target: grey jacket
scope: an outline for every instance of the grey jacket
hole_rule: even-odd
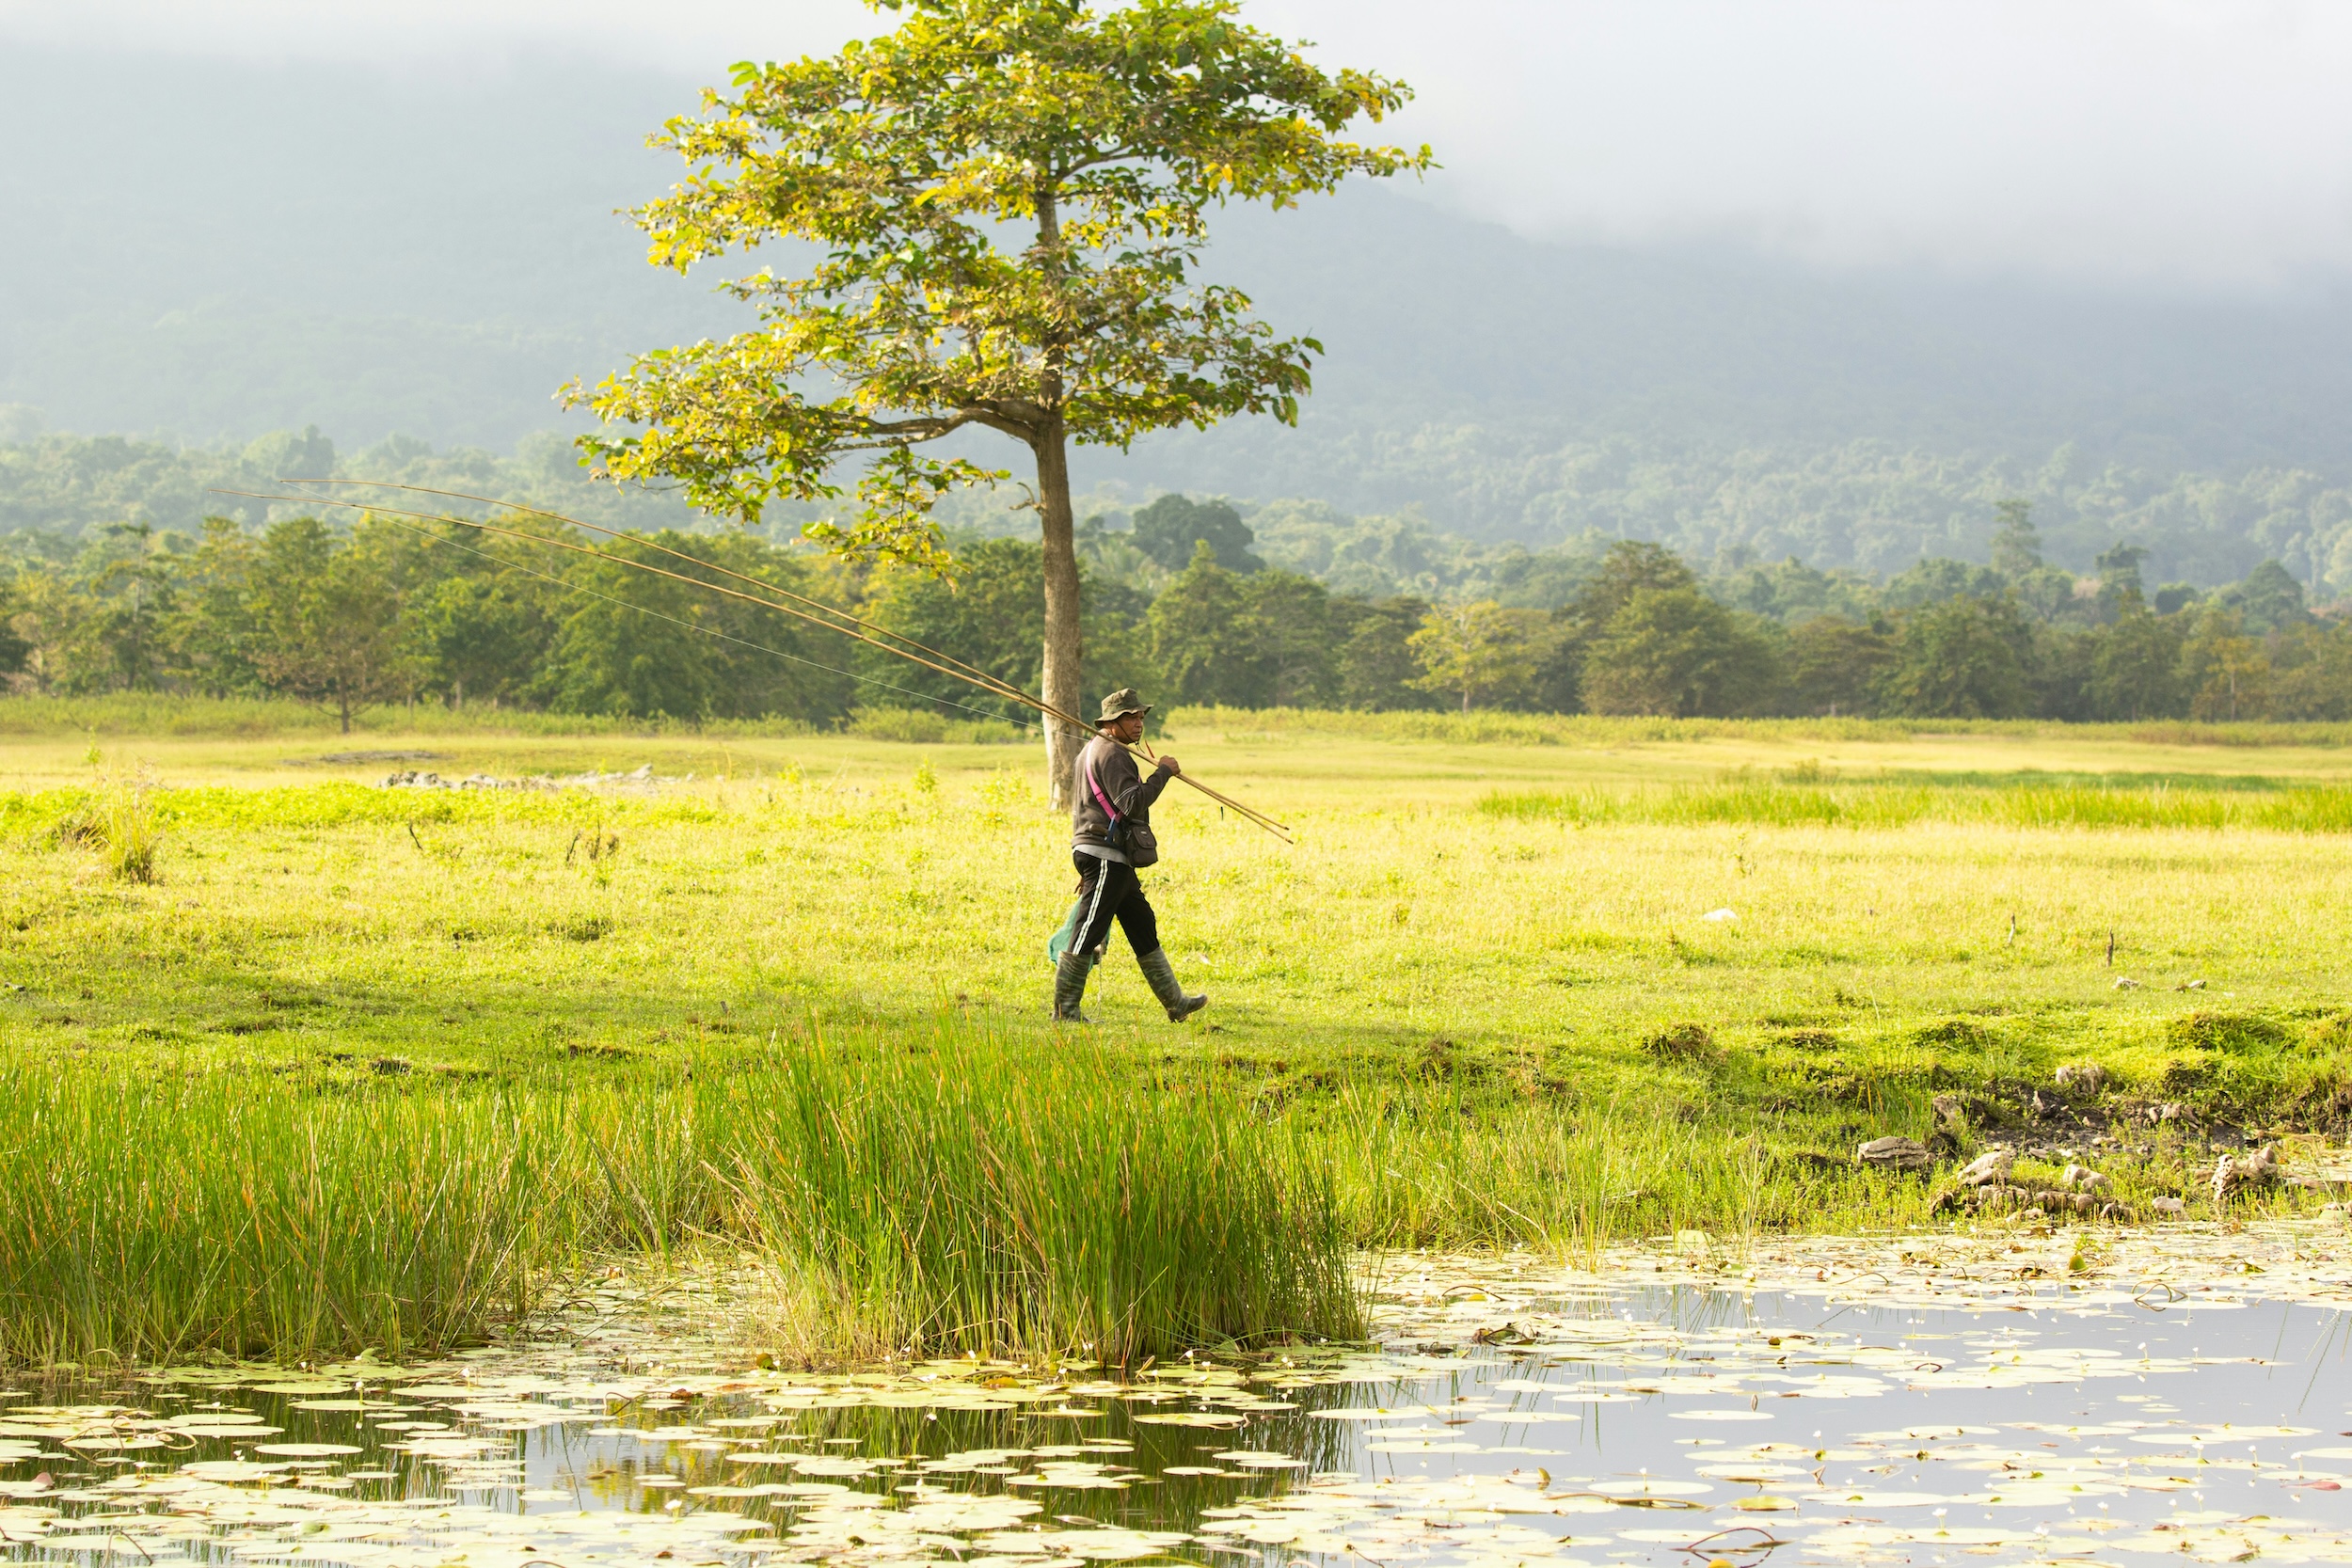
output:
[[[1104,858],[1123,861],[1125,857],[1111,847],[1111,821],[1092,785],[1097,785],[1124,820],[1148,826],[1150,806],[1158,798],[1170,775],[1164,768],[1156,768],[1148,775],[1141,774],[1132,753],[1116,742],[1099,736],[1083,747],[1073,766],[1073,846]]]

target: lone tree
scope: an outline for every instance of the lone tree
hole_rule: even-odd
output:
[[[250,602],[254,626],[253,663],[270,689],[339,713],[342,733],[350,734],[356,711],[397,697],[409,688],[399,649],[401,609],[398,593],[379,564],[314,517],[298,517],[271,524],[261,545]]]
[[[2038,531],[2031,521],[2031,503],[2027,499],[2013,498],[1995,501],[1995,511],[2000,522],[1992,539],[1992,565],[1995,571],[2013,578],[2022,578],[2043,565]]]
[[[1069,495],[1068,444],[1126,445],[1145,432],[1263,412],[1294,423],[1319,341],[1277,338],[1240,291],[1196,277],[1210,206],[1238,199],[1285,206],[1356,175],[1428,168],[1430,154],[1339,139],[1359,116],[1377,122],[1409,99],[1405,85],[1354,70],[1326,75],[1283,41],[1238,23],[1235,0],[1137,0],[1099,13],[1082,0],[868,0],[907,19],[897,30],[825,58],[735,67],[731,92],[707,92],[701,118],[679,117],[654,138],[694,166],[684,182],[634,214],[651,238],[650,261],[675,268],[779,238],[813,243],[823,254],[797,277],[762,270],[727,286],[760,310],[763,325],[731,339],[647,354],[592,390],[566,388],[608,423],[582,444],[614,478],[672,480],[697,507],[751,522],[771,500],[834,498],[836,466],[865,453],[856,518],[805,530],[834,550],[946,571],[951,566],[930,510],[951,488],[1011,477],[925,448],[974,426],[1013,436],[1032,452],[1044,553],[1043,699],[1066,712],[1082,713],[1079,583]],[[1077,736],[1049,722],[1046,757],[1057,803],[1064,803]]]

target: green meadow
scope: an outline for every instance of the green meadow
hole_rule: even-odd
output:
[[[1287,846],[1178,786],[1155,812],[1167,858],[1148,878],[1169,953],[1213,1005],[1190,1025],[1168,1025],[1117,940],[1076,1031],[1048,1022],[1045,942],[1071,897],[1066,824],[1047,813],[1038,749],[874,721],[847,735],[557,724],[525,716],[379,713],[348,738],[278,705],[14,702],[0,721],[0,1353],[20,1360],[311,1353],[462,1342],[514,1320],[580,1267],[717,1251],[766,1271],[776,1307],[756,1334],[807,1360],[930,1346],[1153,1354],[1188,1343],[1360,1332],[1348,1270],[1362,1249],[1531,1245],[1579,1257],[1624,1236],[1948,1224],[1948,1180],[1854,1169],[1857,1143],[1946,1126],[1960,1153],[2005,1140],[2051,1179],[2070,1154],[2108,1172],[2124,1202],[2201,1195],[2216,1142],[2338,1130],[2352,1107],[2352,733],[2340,726],[2095,727],[1177,711],[1155,740],[1205,780],[1292,825]],[[462,791],[380,788],[387,773],[607,775],[651,766],[654,785]],[[2095,1092],[2053,1078],[2080,1062],[2105,1069]]]

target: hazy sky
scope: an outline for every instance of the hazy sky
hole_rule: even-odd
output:
[[[1448,170],[1431,194],[1528,232],[1636,244],[1731,239],[1828,264],[1924,263],[1957,273],[2053,275],[2086,281],[2233,289],[2352,277],[2352,4],[2275,0],[1252,0],[1247,17],[1287,35],[1316,40],[1323,61],[1368,66],[1408,79],[1422,95],[1396,134],[1433,143]],[[0,36],[258,58],[376,60],[399,71],[494,71],[520,52],[577,49],[712,80],[728,60],[822,49],[876,23],[844,0],[0,0]]]

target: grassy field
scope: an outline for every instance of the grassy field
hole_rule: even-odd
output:
[[[1173,714],[1164,744],[1207,780],[1295,825],[1289,847],[1175,787],[1156,814],[1167,858],[1149,880],[1179,973],[1215,998],[1200,1022],[1168,1026],[1118,945],[1093,988],[1087,1074],[1047,1020],[1044,943],[1071,895],[1067,845],[1028,748],[783,734],[551,733],[542,720],[342,736],[233,708],[124,736],[103,705],[0,705],[0,1037],[18,1082],[0,1301],[15,1354],[76,1354],[119,1332],[23,1216],[72,1217],[41,1149],[67,1124],[89,1173],[180,1164],[226,1193],[236,1157],[351,1116],[350,1149],[307,1145],[322,1191],[431,1142],[533,1149],[531,1162],[452,1161],[511,1243],[336,1287],[374,1306],[321,1318],[301,1275],[238,1286],[202,1309],[150,1302],[150,1349],[466,1335],[566,1259],[725,1239],[795,1259],[803,1299],[837,1300],[851,1277],[878,1292],[834,1340],[870,1345],[977,1322],[1006,1343],[1125,1335],[1136,1346],[1261,1327],[1344,1326],[1321,1274],[1332,1246],[1530,1243],[1575,1252],[1625,1233],[1906,1224],[1930,1218],[1937,1183],[1828,1168],[1867,1136],[1929,1133],[1939,1092],[1963,1103],[1963,1148],[1996,1136],[2108,1167],[2127,1199],[2196,1191],[2212,1136],[2340,1125],[2352,1104],[2344,976],[2352,952],[2352,754],[2336,730],[1649,722],[1439,716]],[[1233,1224],[1169,1242],[1184,1258],[1302,1259],[1234,1281],[1232,1300],[1136,1300],[1161,1259],[1116,1257],[1119,1221],[1081,1215],[1080,1190],[1119,1189],[1125,1212],[1215,1208]],[[1057,1191],[973,1142],[1019,1104],[1068,1106],[1068,1148],[1133,1151]],[[645,766],[674,781],[646,789],[428,792],[373,787],[387,772],[614,774]],[[667,1104],[718,1154],[608,1162],[594,1119]],[[895,1191],[888,1160],[776,1143],[786,1102],[841,1136],[933,1150]],[[2104,1092],[2037,1118],[2029,1097],[2075,1061],[2106,1069]],[[374,1183],[385,1238],[424,1228],[421,1174]],[[930,1203],[979,1238],[932,1256],[896,1225]],[[1060,1215],[1075,1229],[1023,1244],[1063,1273],[968,1270]],[[940,1085],[986,1080],[993,1109],[942,1109]],[[241,1142],[183,1131],[276,1116],[275,1132]],[[27,1122],[42,1084],[84,1109]],[[787,1174],[821,1169],[834,1185],[784,1201]],[[915,1106],[883,1130],[856,1119],[882,1101]],[[412,1119],[398,1140],[372,1130],[379,1105]],[[151,881],[124,868],[126,843],[151,856]],[[651,1190],[691,1192],[634,1221]],[[172,1341],[173,1313],[216,1325]]]

